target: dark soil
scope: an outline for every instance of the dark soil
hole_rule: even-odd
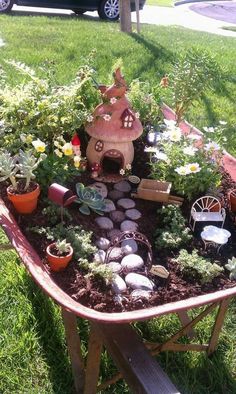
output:
[[[162,264],[169,270],[170,274],[167,280],[148,274],[157,287],[149,300],[141,298],[133,300],[128,293],[124,295],[122,303],[116,301],[109,285],[105,284],[101,278],[86,279],[86,272],[80,268],[77,262],[73,260],[65,270],[57,273],[51,272],[52,279],[67,293],[74,299],[80,303],[96,310],[110,312],[129,311],[159,305],[225,289],[236,285],[228,279],[228,272],[223,273],[210,283],[202,285],[191,278],[184,277],[174,259],[178,255],[178,251],[164,250],[153,250],[153,264]],[[50,269],[45,258],[45,250],[50,241],[41,235],[36,234],[30,231],[31,226],[49,226],[48,217],[42,214],[44,203],[40,201],[37,211],[30,215],[18,215],[8,200],[6,194],[6,183],[0,183],[1,196],[10,210],[14,215],[24,234],[40,256],[49,271]],[[227,219],[224,227],[230,231],[232,235],[227,245],[223,247],[220,256],[214,249],[205,252],[198,232],[191,243],[187,248],[188,252],[197,247],[200,255],[210,257],[214,261],[223,266],[235,254],[236,246],[236,234],[233,214],[227,210]],[[136,199],[136,208],[142,212],[142,216],[138,223],[140,232],[146,235],[150,243],[154,246],[154,233],[159,224],[156,211],[162,204]],[[74,203],[68,209],[72,217],[72,224],[81,226],[85,229],[93,232],[94,241],[97,237],[106,236],[106,233],[100,230],[94,221],[97,215],[93,213],[89,216],[84,216],[79,212],[78,205]],[[143,152],[144,143],[139,139],[135,144],[135,159],[133,163],[133,174],[146,179],[149,173],[148,159]],[[219,189],[221,199],[227,209],[226,195],[228,190],[236,186],[229,176],[224,171],[221,189]],[[94,182],[86,171],[70,186],[73,190],[77,181],[81,182],[87,185]],[[188,221],[191,204],[184,203],[182,208],[184,215]],[[108,188],[113,187],[109,183]]]

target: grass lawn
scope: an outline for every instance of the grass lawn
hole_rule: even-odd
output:
[[[177,57],[179,52],[195,46],[205,49],[207,44],[208,51],[214,56],[224,69],[224,76],[215,92],[206,92],[204,99],[193,107],[186,117],[190,122],[199,127],[217,125],[220,119],[228,122],[227,135],[229,139],[228,148],[232,153],[236,152],[235,126],[236,122],[235,104],[236,100],[235,78],[236,72],[236,52],[235,39],[175,27],[143,26],[141,35],[134,34],[128,35],[120,33],[118,23],[109,23],[98,21],[93,21],[88,17],[81,18],[68,16],[63,17],[17,16],[13,12],[10,16],[4,15],[0,16],[0,36],[7,44],[1,48],[0,63],[5,67],[4,60],[13,59],[24,62],[28,65],[34,67],[40,74],[40,67],[47,62],[53,62],[55,66],[56,78],[61,83],[65,83],[75,76],[78,66],[95,47],[97,51],[94,61],[94,67],[97,71],[97,81],[106,83],[110,74],[110,70],[116,59],[122,58],[124,64],[123,71],[128,82],[135,78],[149,81],[154,84],[159,84],[160,78],[171,70],[172,64]],[[19,77],[11,67],[9,71],[12,83],[16,83]],[[166,101],[171,105],[171,100]]]
[[[13,59],[24,62],[42,74],[40,67],[46,62],[54,62],[56,71],[55,78],[61,83],[66,83],[74,76],[79,65],[92,49],[97,48],[94,64],[99,82],[107,82],[109,78],[109,70],[117,58],[123,58],[124,66],[123,70],[128,82],[134,78],[147,79],[153,83],[159,83],[160,78],[171,70],[171,65],[179,52],[195,45],[209,50],[224,67],[224,79],[216,92],[208,92],[203,101],[196,105],[189,114],[188,120],[199,126],[216,124],[220,120],[227,120],[232,129],[228,128],[230,151],[236,151],[236,142],[232,131],[236,124],[235,103],[235,78],[236,72],[234,39],[172,27],[143,26],[141,36],[120,34],[118,24],[92,21],[88,18],[67,17],[57,18],[17,16],[13,14],[8,16],[4,15],[0,16],[0,37],[7,44],[0,48],[0,64],[6,67],[4,60]],[[0,253],[0,393],[9,394],[73,394],[69,361],[67,357],[62,324],[59,309],[33,284],[13,251]],[[190,352],[184,353],[164,353],[158,359],[182,393],[201,394],[234,394],[236,390],[236,364],[235,343],[236,321],[236,304],[235,300],[231,303],[217,352],[209,359],[203,354]],[[141,323],[136,326],[145,338],[161,340],[175,331],[179,323],[173,315],[146,323]],[[202,342],[208,338],[213,317],[209,316],[199,325],[198,332]],[[104,378],[113,372],[114,367],[105,353],[102,361],[101,374]],[[104,392],[109,394],[130,393],[127,388],[121,381]],[[82,338],[82,346],[85,354],[87,337],[87,322],[79,319],[79,326]],[[9,68],[11,84],[17,83],[19,77]],[[0,243],[6,241],[0,232]]]
[[[173,7],[173,1],[171,0],[147,0],[146,3],[146,5],[160,6],[169,7]]]

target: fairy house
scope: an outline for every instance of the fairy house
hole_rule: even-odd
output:
[[[132,142],[142,135],[143,128],[137,114],[132,111],[129,101],[125,95],[127,88],[126,83],[118,68],[114,74],[114,84],[108,88],[103,86],[103,103],[97,106],[94,112],[92,122],[87,125],[86,130],[91,137],[87,149],[86,155],[92,170],[96,166],[95,176],[98,174],[117,174],[128,165],[132,163],[134,156],[134,148]]]

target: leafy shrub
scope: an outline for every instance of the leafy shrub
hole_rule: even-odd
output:
[[[144,127],[148,125],[156,126],[162,116],[160,109],[161,98],[160,97],[160,90],[158,86],[152,86],[147,82],[142,82],[137,79],[131,82],[130,87],[128,94],[128,98],[130,99],[132,108],[139,113],[141,121]]]
[[[222,272],[224,269],[215,263],[212,263],[208,260],[198,255],[197,250],[193,250],[192,253],[188,253],[185,249],[182,249],[179,254],[178,258],[175,260],[179,265],[181,270],[186,276],[194,278],[202,284],[210,282]]]
[[[229,278],[230,276],[230,280],[236,280],[236,259],[234,256],[231,260],[229,259],[227,264],[225,266],[226,269],[230,271]]]
[[[186,225],[185,220],[183,216],[179,207],[173,205],[164,206],[156,212],[160,217],[160,227],[155,232],[156,241],[155,242],[155,246],[158,248],[171,248],[175,249],[181,246],[187,245],[191,241],[192,237],[190,233],[190,229]]]
[[[72,136],[76,130],[82,126],[87,120],[98,103],[99,99],[99,91],[94,87],[93,74],[93,69],[86,65],[79,68],[77,75],[69,85],[59,86],[55,85],[50,74],[43,79],[38,78],[33,70],[23,64],[11,61],[10,64],[15,67],[17,71],[24,73],[27,77],[22,83],[14,87],[10,86],[5,82],[0,85],[0,107],[1,137],[0,142],[2,146],[8,147],[13,151],[19,148],[21,133],[30,134],[43,139],[52,149],[53,145],[53,139],[58,136],[65,135]]]
[[[220,68],[214,58],[207,51],[194,47],[185,52],[178,54],[178,58],[173,67],[173,71],[169,74],[169,86],[171,90],[173,104],[176,115],[177,124],[179,124],[182,119],[189,108],[194,102],[200,99],[207,88],[212,88],[214,81],[220,80],[220,74],[221,76]]]
[[[196,198],[199,194],[203,194],[209,189],[215,186],[219,186],[221,179],[221,174],[219,170],[220,162],[222,155],[221,147],[215,142],[203,138],[201,142],[195,140],[202,138],[193,134],[183,135],[180,130],[176,125],[174,121],[169,121],[165,120],[166,130],[160,136],[160,140],[157,147],[151,148],[150,167],[151,165],[151,178],[159,180],[172,182],[172,187],[178,194],[186,196],[189,199]]]

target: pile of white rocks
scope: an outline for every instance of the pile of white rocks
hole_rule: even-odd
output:
[[[135,201],[125,195],[131,191],[131,186],[127,181],[123,180],[115,185],[109,193],[105,184],[97,182],[93,185],[105,199],[106,206],[105,215],[96,219],[97,224],[101,230],[106,231],[107,237],[100,237],[96,242],[98,250],[94,257],[101,263],[105,263],[106,252],[110,245],[110,241],[119,235],[124,231],[138,231],[138,225],[137,221],[142,217],[141,212],[135,208]],[[120,295],[128,290],[133,298],[140,297],[149,298],[151,292],[154,288],[154,283],[145,276],[144,263],[143,259],[138,253],[138,245],[136,241],[132,239],[128,239],[123,241],[119,247],[114,247],[109,254],[108,265],[114,274],[112,285],[113,294]]]

